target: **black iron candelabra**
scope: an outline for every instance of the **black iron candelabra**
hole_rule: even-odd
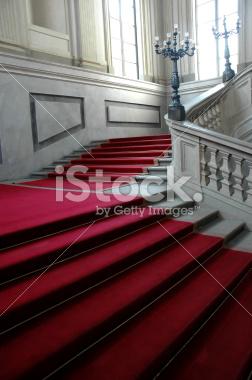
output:
[[[216,39],[224,38],[225,40],[225,48],[224,57],[226,61],[225,64],[225,69],[223,73],[223,82],[227,82],[235,76],[235,72],[231,67],[230,56],[230,52],[229,48],[228,39],[231,35],[240,33],[239,32],[241,27],[239,18],[237,19],[236,28],[228,31],[227,28],[226,16],[224,16],[223,23],[224,28],[224,32],[219,32],[214,26],[212,29],[214,35]]]
[[[171,33],[167,33],[167,40],[163,41],[160,41],[159,37],[155,37],[154,47],[156,54],[161,55],[165,58],[170,58],[173,64],[172,73],[171,84],[173,89],[172,94],[171,102],[168,107],[168,117],[171,119],[181,121],[185,120],[185,109],[180,100],[179,90],[180,82],[178,72],[178,60],[183,58],[185,56],[193,56],[196,48],[194,42],[189,39],[189,33],[185,33],[185,38],[181,43],[181,47],[178,47],[179,42],[179,38],[178,25],[174,25],[174,31]]]

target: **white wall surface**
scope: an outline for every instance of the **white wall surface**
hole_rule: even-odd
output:
[[[110,75],[62,65],[42,62],[31,59],[19,58],[5,54],[0,54],[0,61],[9,72],[8,73],[0,66],[0,137],[2,161],[0,165],[0,179],[21,178],[27,176],[33,171],[45,166],[80,147],[76,140],[84,145],[94,140],[121,137],[164,133],[167,129],[163,121],[163,117],[166,112],[166,88],[160,85],[120,78]],[[72,133],[75,139],[67,135],[63,136],[57,141],[49,140],[60,132],[61,128],[40,105],[36,103],[37,113],[36,117],[38,140],[42,141],[49,138],[48,145],[34,149],[34,125],[32,124],[31,103],[30,93],[48,96],[40,103],[62,124],[62,131],[74,124],[79,123],[79,112],[76,104],[71,105],[66,97],[82,99],[84,103],[85,128]],[[108,123],[106,108],[106,102],[110,102],[120,108],[121,120],[112,124]],[[146,123],[145,111],[150,110],[160,112],[160,125],[157,118],[153,120],[154,124]],[[135,112],[138,112],[138,120],[141,124],[134,124],[125,117],[129,107],[134,107]],[[63,103],[59,105],[60,98]]]

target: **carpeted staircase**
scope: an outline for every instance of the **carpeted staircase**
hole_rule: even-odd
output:
[[[1,285],[0,290],[1,335],[0,352],[1,361],[0,374],[1,379],[85,379],[89,380],[178,379],[238,380],[247,379],[252,368],[252,299],[251,254],[228,249],[224,237],[209,234],[206,226],[221,223],[215,210],[200,210],[192,217],[173,218],[164,216],[162,203],[149,208],[148,203],[140,197],[133,199],[126,197],[120,202],[112,196],[109,203],[100,201],[94,192],[84,203],[75,203],[66,199],[57,205],[52,190],[4,185],[0,185],[0,193],[3,218],[0,222],[1,253],[0,260]],[[140,155],[139,145],[133,142],[137,139],[110,140],[99,148],[92,149],[92,154],[102,154],[102,163],[92,164],[87,156],[78,159],[70,164],[80,163],[88,166],[90,173],[95,168],[104,169],[116,175],[127,173],[133,176],[137,171],[131,169],[131,156],[120,155],[115,165],[104,159],[104,153],[111,155],[125,150],[133,154],[135,145]],[[137,164],[145,171],[150,157],[154,164],[158,156],[144,156]],[[110,208],[110,217],[102,217],[96,214],[96,206]],[[243,225],[233,224],[229,239],[233,238],[243,229]],[[160,145],[157,137],[155,141],[160,155],[170,146],[170,142]],[[114,214],[117,205],[126,210],[130,207],[133,212],[120,215]],[[144,147],[148,153],[153,152],[153,138],[149,144],[146,137]]]
[[[99,180],[105,183],[118,182],[124,182],[126,177],[128,180],[136,178],[140,174],[147,173],[149,167],[158,166],[166,158],[165,162],[171,161],[171,148],[172,150],[171,137],[169,134],[163,134],[161,135],[135,137],[129,138],[111,139],[106,142],[97,143],[93,143],[89,146],[83,148],[87,149],[79,150],[71,156],[67,156],[63,159],[58,161],[39,172],[34,173],[35,176],[47,176],[54,179],[57,175],[54,170],[57,165],[62,164],[65,170],[63,174],[65,176],[68,169],[74,166],[79,165],[85,168],[85,173],[81,172],[76,172],[74,177],[86,181],[96,182],[97,176],[97,171],[102,171],[102,175],[99,175]],[[44,181],[37,184],[43,185]]]

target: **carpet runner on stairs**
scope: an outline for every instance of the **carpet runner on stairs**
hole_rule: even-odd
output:
[[[126,142],[127,141],[132,141],[139,140],[143,141],[148,140],[161,140],[162,138],[167,139],[171,138],[170,137],[170,134],[163,134],[161,135],[152,135],[136,137],[132,136],[134,137],[118,138],[113,138],[109,140],[112,142],[121,142],[122,140]]]
[[[89,194],[88,199],[83,203],[74,202],[66,198],[61,202],[55,202],[55,191],[40,189],[26,188],[17,186],[5,185],[0,185],[1,216],[0,225],[0,249],[27,240],[52,233],[65,228],[69,228],[98,218],[96,214],[96,207],[106,207],[112,209],[120,204],[125,206],[140,205],[143,203],[143,199],[139,197],[132,199],[126,197],[121,201],[110,195],[110,201],[105,203],[94,193]]]
[[[98,193],[89,194],[88,199],[77,203],[64,198],[62,202],[55,202],[55,191],[37,188],[0,185],[1,218],[0,223],[0,316],[1,320],[0,337],[0,377],[6,380],[55,378],[97,380],[178,379],[237,380],[246,379],[252,368],[252,278],[251,274],[252,254],[233,251],[223,247],[223,238],[198,233],[191,221],[181,221],[153,212],[142,198],[125,196],[120,202],[111,194],[109,201],[100,200]],[[116,181],[119,176],[133,177],[138,171],[143,172],[148,165],[156,162],[158,155],[164,155],[171,146],[170,135],[120,139],[113,139],[92,150],[97,160],[80,153],[80,158],[75,159],[64,168],[80,164],[88,167],[88,173],[76,175],[86,181],[95,175],[94,168],[105,169],[105,175],[111,174]],[[30,183],[46,187],[54,181],[56,173],[50,173],[50,178]],[[108,218],[97,214],[97,207],[110,209]],[[116,207],[120,207],[126,214],[115,215]]]
[[[123,182],[122,176],[127,176],[129,181],[132,177],[132,179],[138,174],[146,172],[148,166],[158,165],[158,158],[166,155],[171,148],[171,138],[169,134],[163,135],[138,137],[115,139],[111,139],[90,150],[90,152],[80,153],[80,157],[73,158],[70,163],[64,165],[65,172],[64,170],[63,176],[67,176],[67,171],[79,164],[86,172],[75,171],[75,177],[86,181],[90,181],[90,174],[92,177],[93,182],[97,176],[100,181],[101,179],[99,175],[98,177],[96,171],[101,170],[104,176],[104,182]],[[58,175],[54,172],[50,172],[48,176],[52,178]]]
[[[159,376],[160,380],[168,379],[181,380],[195,380],[208,379],[211,372],[211,378],[218,380],[228,379],[230,380],[243,379],[247,379],[251,369],[252,355],[251,351],[252,333],[251,323],[252,313],[252,275],[250,271],[247,277],[233,294],[234,298],[230,297],[221,310],[212,316],[212,318],[189,345],[181,353]]]
[[[158,220],[163,219],[162,215],[151,214],[148,208],[144,208],[131,215],[112,215],[109,217],[104,217],[97,220],[95,224],[88,223],[77,226],[58,233],[49,235],[33,241],[30,241],[25,244],[10,248],[1,256],[0,267],[0,274],[1,282],[9,280],[17,274],[21,275],[33,270],[38,269],[44,265],[49,265],[52,260],[69,246],[69,243],[75,241],[74,245],[70,247],[64,255],[64,259],[80,252],[86,251],[99,245],[103,244],[107,241],[120,237],[136,230],[135,236],[137,240],[141,232],[139,228],[148,227]],[[142,241],[143,242],[148,248],[148,242]],[[82,236],[83,229],[85,232]],[[152,229],[156,226],[151,226]]]
[[[64,191],[75,191],[79,192],[84,191],[92,191],[90,192],[98,191],[102,191],[107,189],[118,188],[118,184],[123,185],[123,179],[119,182],[117,182],[118,176],[116,175],[111,175],[110,178],[112,182],[104,182],[104,177],[101,178],[101,181],[99,181],[99,178],[96,173],[92,174],[89,173],[88,175],[80,176],[76,175],[74,178],[69,181],[68,179],[64,178],[56,178],[56,176],[47,176],[50,178],[34,180],[25,182],[21,182],[23,186],[27,186],[35,188],[37,187],[42,188],[56,189],[61,189]],[[130,177],[125,176],[125,181],[127,178],[127,185],[131,181]],[[87,179],[89,181],[84,181],[83,179]],[[79,181],[75,180],[79,178]],[[112,180],[115,179],[115,181]]]
[[[101,150],[101,152],[96,152],[92,151],[92,156],[96,158],[118,158],[123,157],[121,158],[133,157],[131,158],[138,157],[151,157],[155,158],[163,156],[164,153],[163,150],[158,150],[138,151],[133,151],[129,150],[125,152],[124,151],[114,152],[105,152]],[[83,158],[90,158],[90,154],[85,153],[80,156]]]
[[[83,252],[79,256],[55,266],[48,272],[44,274],[42,278],[37,285],[31,288],[28,293],[23,295],[10,310],[6,312],[2,322],[10,323],[13,319],[18,320],[15,316],[18,312],[21,318],[28,317],[31,310],[25,310],[29,304],[33,303],[32,310],[33,313],[45,305],[49,305],[68,297],[77,292],[82,288],[91,286],[112,274],[123,269],[126,265],[131,265],[153,253],[172,242],[172,238],[166,232],[158,223],[154,224],[142,229],[108,244],[108,245],[92,250],[87,253]],[[5,310],[11,302],[14,299],[35,281],[39,273],[36,273],[9,285],[7,289],[0,290],[0,310]],[[193,229],[191,223],[175,222],[170,220],[166,220],[161,223],[172,233],[175,238],[185,235]],[[99,234],[97,230],[90,234]],[[77,251],[81,251],[81,248],[76,247]],[[67,259],[64,256],[60,259]],[[52,296],[55,294],[56,299]]]
[[[120,205],[136,207],[137,212],[129,215],[111,215],[107,218],[97,219],[95,212],[96,199],[76,205],[63,204],[61,213],[55,213],[56,207],[50,198],[52,191],[6,186],[0,188],[5,209],[5,230],[2,235],[6,246],[18,241],[18,245],[3,249],[0,258],[0,270],[1,274],[0,297],[1,331],[0,356],[3,364],[0,368],[0,377],[6,379],[41,379],[49,377],[65,379],[152,379],[164,368],[160,376],[166,376],[166,364],[195,333],[215,310],[217,317],[206,324],[191,347],[190,356],[200,355],[200,346],[209,344],[212,355],[206,360],[209,365],[214,365],[213,343],[206,338],[222,324],[222,319],[230,321],[229,335],[237,320],[245,323],[247,334],[251,336],[252,325],[235,306],[234,320],[226,288],[229,292],[236,288],[237,295],[250,307],[247,301],[251,293],[252,281],[248,272],[251,267],[252,256],[222,248],[223,238],[204,235],[194,231],[193,223],[180,221],[151,213],[148,207],[143,206],[141,197],[134,201],[125,199]],[[237,375],[248,371],[252,350],[245,339],[237,333],[239,351],[232,350],[232,360],[239,368]],[[50,218],[38,206],[42,200],[48,200],[44,207],[50,213]],[[228,343],[228,333],[223,335],[222,348]],[[119,202],[112,198],[110,204],[112,208]],[[246,355],[241,362],[241,356],[246,350]],[[186,357],[182,355],[180,360],[182,364]],[[13,215],[7,215],[8,207]],[[48,225],[51,232],[48,236]],[[208,378],[204,370],[204,377]]]
[[[225,251],[227,252],[222,252],[205,264],[206,269],[220,282],[221,286],[205,271],[200,269],[169,292],[165,293],[157,302],[152,304],[140,314],[136,315],[131,321],[113,334],[106,342],[93,350],[93,352],[85,358],[79,358],[79,366],[75,366],[66,378],[71,379],[79,379],[83,378],[94,379],[118,379],[123,380],[130,379],[150,379],[154,377],[162,364],[169,359],[208,315],[221,301],[227,295],[223,287],[230,290],[238,282],[248,269],[252,258]],[[213,379],[212,374],[208,373],[205,378]],[[250,355],[252,350],[250,345]],[[252,327],[250,323],[250,332]]]

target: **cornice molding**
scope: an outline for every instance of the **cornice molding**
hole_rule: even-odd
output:
[[[147,94],[166,97],[168,94],[167,86],[136,80],[119,77],[109,74],[72,66],[24,57],[14,55],[6,53],[0,53],[0,62],[4,67],[0,67],[0,72],[6,72],[4,68],[12,74],[55,80],[84,84],[88,84],[96,86],[109,87]]]

